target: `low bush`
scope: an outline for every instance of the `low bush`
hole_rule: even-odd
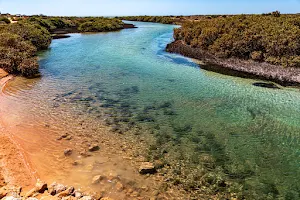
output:
[[[36,47],[29,41],[24,40],[21,36],[11,33],[6,32],[4,33],[0,33],[0,67],[6,71],[13,74],[21,74],[27,77],[31,77],[38,73],[38,63],[36,57],[35,58]]]
[[[123,17],[120,17],[120,19],[131,21],[135,21],[150,22],[158,23],[169,24],[173,24],[175,22],[175,18],[171,16],[127,16]]]
[[[270,14],[258,15],[243,15],[212,18],[203,18],[199,21],[195,22],[185,22],[181,28],[175,29],[174,34],[175,40],[181,40],[195,48],[200,48],[220,58],[229,58],[234,57],[242,59],[251,59],[257,61],[264,61],[272,64],[285,66],[286,67],[299,67],[300,53],[300,15],[282,15],[278,12],[274,12]]]

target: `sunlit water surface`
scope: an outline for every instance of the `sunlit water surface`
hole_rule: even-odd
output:
[[[70,38],[53,41],[49,50],[40,54],[40,60],[42,79],[25,80],[20,84],[13,84],[5,92],[9,98],[21,101],[29,107],[23,112],[30,112],[37,117],[44,115],[55,118],[58,124],[72,124],[72,122],[60,121],[59,115],[75,115],[79,113],[90,116],[93,120],[89,123],[97,123],[96,119],[103,120],[117,133],[129,134],[139,126],[143,133],[134,133],[142,135],[152,134],[156,140],[150,144],[148,159],[152,161],[158,159],[167,163],[172,167],[167,173],[175,184],[181,184],[187,189],[210,193],[229,192],[251,199],[300,199],[300,148],[299,144],[300,122],[300,92],[296,89],[282,89],[278,90],[256,87],[251,84],[256,81],[226,76],[201,70],[192,60],[176,55],[164,52],[164,48],[172,39],[172,31],[175,26],[134,22],[138,29],[129,29],[118,32],[94,34],[73,34]],[[60,106],[66,107],[64,114],[58,112]]]

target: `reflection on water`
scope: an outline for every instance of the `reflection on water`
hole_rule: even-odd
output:
[[[50,50],[41,54],[41,70],[43,77],[39,80],[22,80],[21,84],[10,85],[5,92],[9,100],[21,101],[28,108],[18,115],[26,113],[35,118],[46,116],[52,120],[54,128],[76,132],[78,128],[77,120],[85,119],[87,124],[84,132],[93,136],[93,139],[100,138],[101,134],[92,128],[103,122],[118,136],[143,138],[147,152],[139,152],[150,161],[161,161],[160,172],[165,175],[168,184],[174,184],[193,192],[195,196],[203,193],[251,199],[300,199],[300,189],[299,181],[300,173],[299,131],[300,111],[299,92],[292,90],[274,90],[252,86],[253,81],[219,75],[199,70],[191,60],[163,52],[165,45],[171,40],[173,26],[147,23],[134,23],[140,28],[105,34],[80,35],[75,33],[71,38],[53,41]]]

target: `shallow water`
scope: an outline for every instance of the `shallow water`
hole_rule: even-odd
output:
[[[76,129],[76,125],[72,125],[72,121],[65,121],[66,116],[90,116],[90,124],[105,120],[115,133],[132,134],[147,138],[149,134],[157,140],[149,142],[149,151],[147,157],[150,161],[161,160],[170,166],[164,173],[170,178],[170,182],[181,185],[188,190],[212,194],[218,193],[226,195],[228,192],[240,198],[255,199],[300,199],[300,147],[299,143],[300,123],[300,92],[296,89],[271,89],[255,87],[251,84],[256,81],[221,75],[201,70],[192,60],[176,55],[164,52],[164,48],[172,39],[172,31],[175,26],[147,23],[133,22],[139,29],[129,29],[118,32],[94,34],[73,34],[70,38],[53,41],[49,50],[40,54],[40,61],[42,78],[31,80],[22,79],[10,85],[4,92],[7,99],[26,105],[26,110],[16,113],[16,117],[29,117],[36,118],[47,116],[55,121],[54,127],[67,127]]]

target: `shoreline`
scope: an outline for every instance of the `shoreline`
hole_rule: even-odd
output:
[[[283,86],[289,86],[300,87],[300,69],[294,68],[283,68],[282,66],[278,66],[263,62],[263,63],[256,62],[249,60],[243,60],[234,58],[226,59],[222,59],[212,55],[198,48],[193,48],[182,41],[178,40],[171,43],[166,46],[166,51],[170,53],[175,53],[191,58],[201,61],[200,68],[206,70],[216,72],[222,74],[244,78],[255,79],[274,82]]]
[[[51,121],[47,118],[41,117],[37,120],[29,119],[15,121],[14,115],[23,115],[19,113],[20,107],[15,105],[16,101],[11,102],[9,99],[5,98],[5,89],[10,87],[8,84],[10,80],[17,82],[22,77],[16,77],[9,75],[0,78],[0,99],[2,103],[0,109],[0,113],[4,113],[0,118],[0,162],[0,199],[7,197],[12,197],[25,199],[28,194],[36,199],[47,198],[62,199],[60,195],[64,195],[72,199],[79,199],[86,195],[86,199],[103,199],[107,200],[130,199],[145,199],[158,198],[178,193],[169,187],[168,191],[161,191],[163,184],[163,178],[159,173],[153,174],[146,172],[143,175],[139,170],[142,165],[147,162],[143,156],[136,156],[136,149],[141,154],[144,150],[143,142],[139,141],[138,145],[133,146],[139,139],[129,135],[124,136],[113,133],[107,126],[101,125],[97,129],[100,137],[93,134],[86,133],[85,127],[90,125],[87,121],[80,131],[70,130],[66,133],[60,129],[60,131],[54,131],[52,127],[57,121]],[[51,196],[49,185],[54,182],[58,182],[60,186],[66,189]],[[37,189],[41,183],[41,179],[43,185],[47,184],[48,190],[40,192]],[[82,124],[86,118],[78,119],[75,124]],[[91,145],[99,145],[96,151],[90,149]],[[101,180],[97,180],[97,183],[91,184],[99,175]],[[82,197],[76,197],[75,191],[80,192]],[[45,163],[50,166],[44,170]],[[184,194],[177,194],[180,199],[185,199],[179,197]],[[92,170],[101,166],[97,171]],[[24,124],[30,124],[28,127]],[[43,122],[42,124],[37,121]]]

